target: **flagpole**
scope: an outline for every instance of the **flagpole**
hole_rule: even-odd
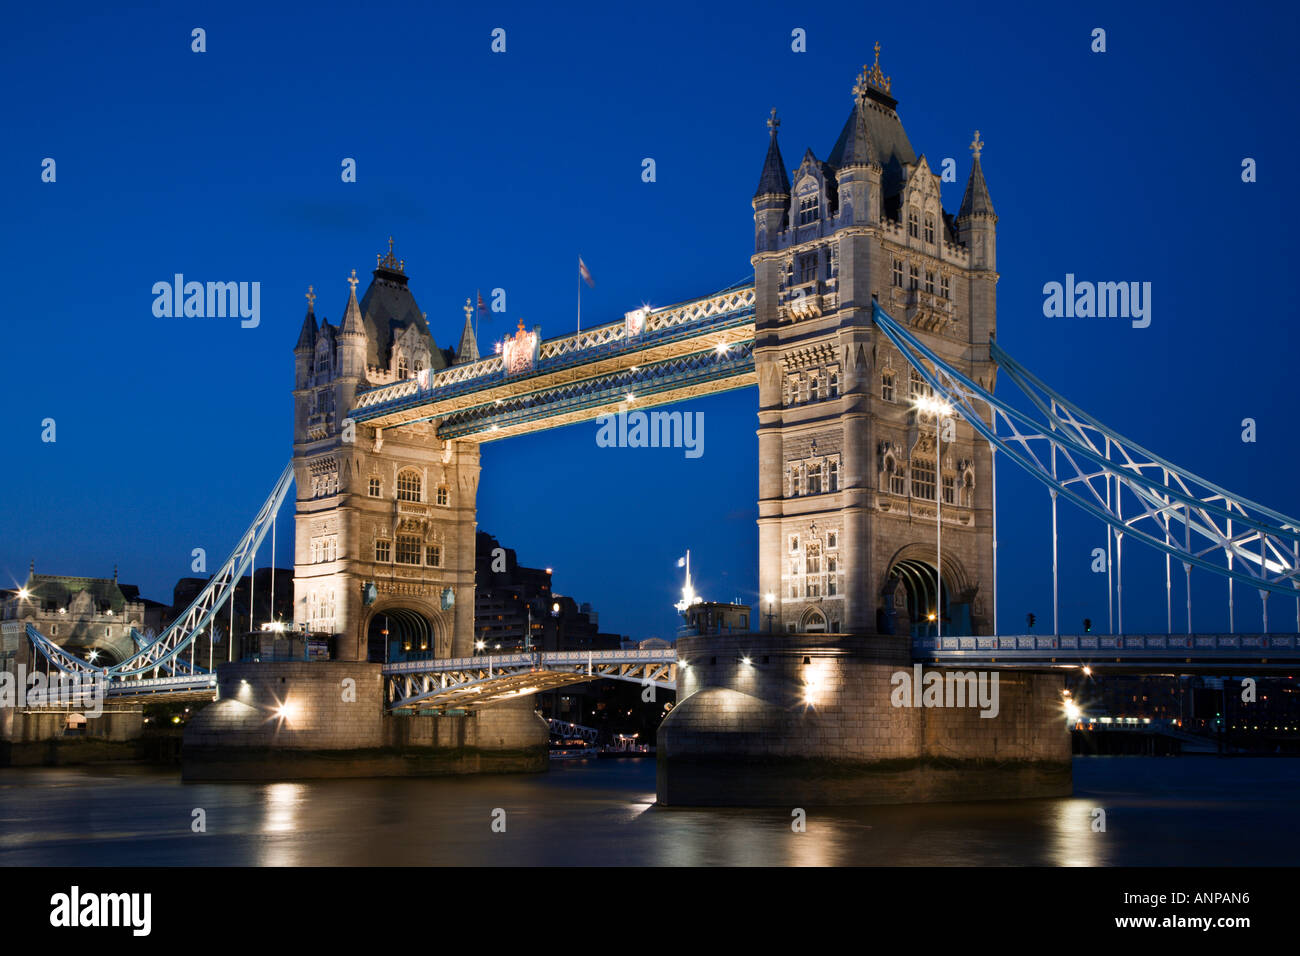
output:
[[[581,257],[579,257],[580,269],[579,273],[578,300],[577,323],[577,332],[580,336],[581,326],[581,291],[583,280],[581,273],[582,263]]]
[[[477,349],[477,335],[478,315],[480,311],[479,307],[479,303],[482,302],[481,289],[476,289],[476,297],[474,313],[475,314],[474,331],[475,344]]]

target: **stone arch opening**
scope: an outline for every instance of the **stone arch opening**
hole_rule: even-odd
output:
[[[374,663],[382,663],[397,659],[432,659],[436,653],[438,631],[434,622],[422,612],[408,607],[394,606],[376,610],[371,615],[367,629],[367,661]]]
[[[943,634],[971,634],[970,602],[973,592],[969,585],[964,568],[958,560],[947,554],[943,555],[941,588],[934,547],[914,543],[904,547],[892,559],[882,587],[878,630],[883,633],[917,636],[932,636],[937,633],[941,621]]]
[[[808,607],[801,617],[798,629],[800,633],[825,633],[827,629],[827,619],[824,613],[817,607]]]

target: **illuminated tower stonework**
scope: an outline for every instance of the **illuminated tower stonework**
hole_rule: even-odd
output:
[[[790,176],[778,146],[778,119],[772,112],[768,150],[754,199],[756,310],[755,358],[759,384],[759,495],[760,593],[772,595],[772,629],[788,632],[908,635],[941,613],[944,633],[992,632],[993,548],[990,450],[968,424],[956,419],[950,429],[915,403],[929,393],[923,382],[871,320],[874,300],[949,363],[990,389],[996,372],[987,345],[995,330],[996,219],[981,167],[979,133],[971,147],[975,159],[957,216],[942,209],[939,174],[914,150],[899,119],[889,80],[880,70],[878,44],[875,63],[858,77],[847,122],[825,161],[808,149]],[[936,588],[937,512],[942,511],[942,589]]]
[[[342,323],[316,320],[313,291],[295,350],[294,464],[297,493],[295,524],[295,622],[332,637],[335,660],[383,660],[387,641],[396,641],[403,650],[431,652],[439,657],[469,655],[473,631],[476,492],[479,478],[478,444],[438,439],[431,424],[415,423],[390,431],[353,423],[346,416],[357,394],[369,388],[427,374],[453,363],[456,353],[438,349],[409,288],[404,262],[393,257],[391,239],[388,256],[379,258],[369,287],[358,302],[355,269]]]

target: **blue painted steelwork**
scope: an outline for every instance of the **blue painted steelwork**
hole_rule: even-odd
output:
[[[543,420],[565,413],[604,406],[621,401],[629,390],[634,390],[637,408],[654,406],[653,396],[692,385],[746,376],[755,370],[751,341],[732,344],[724,356],[713,349],[638,367],[636,372],[626,370],[576,383],[541,390],[504,401],[501,405],[490,403],[454,413],[446,417],[438,429],[438,437],[445,440],[490,431],[493,426],[501,427]],[[553,396],[574,393],[561,399]]]
[[[1002,401],[945,362],[876,304],[873,310],[874,321],[930,387],[998,451],[1006,455],[1056,493],[1110,526],[1120,536],[1128,535],[1182,562],[1185,568],[1196,566],[1267,592],[1297,597],[1300,581],[1300,521],[1232,493],[1152,453],[1092,418],[1031,374],[995,343],[990,342],[990,356],[1022,391],[1041,415],[1038,419]],[[1112,481],[1116,489],[1126,489],[1137,502],[1138,511],[1124,518],[1121,496],[1108,494]],[[1033,450],[1035,442],[1058,457],[1054,464]],[[988,408],[987,418],[976,409],[976,402]],[[1247,550],[1247,545],[1258,545],[1258,552]],[[1226,558],[1226,567],[1212,559]],[[999,435],[1000,426],[1011,434]]]
[[[709,334],[754,324],[755,310],[753,304],[740,308],[716,313],[699,320],[628,338],[621,338],[604,344],[580,348],[540,360],[529,373],[511,375],[502,367],[443,386],[434,383],[409,395],[354,408],[348,416],[358,423],[375,418],[508,383],[521,382],[588,364],[596,360],[640,352],[652,347],[670,344]],[[358,393],[357,400],[394,387],[390,384]],[[621,323],[611,323],[588,330],[586,335],[622,327]],[[699,300],[690,301],[656,310],[655,314],[681,308]],[[746,289],[748,284],[742,283],[718,294]],[[494,358],[480,360],[486,366],[501,364]]]
[[[919,637],[913,640],[913,659],[941,664],[994,664],[998,667],[1021,665],[1072,667],[1139,667],[1149,672],[1184,672],[1190,669],[1210,669],[1222,672],[1225,666],[1249,665],[1252,670],[1293,671],[1300,662],[1300,634],[1082,635],[1023,635]]]
[[[108,667],[97,667],[67,651],[28,624],[25,630],[33,645],[54,667],[63,672],[89,674],[116,681],[131,678],[157,677],[160,669],[181,670],[180,666],[173,663],[203,629],[210,625],[216,613],[231,597],[239,581],[250,567],[256,552],[269,529],[293,482],[293,470],[291,463],[285,467],[270,494],[236,547],[187,609],[155,639],[124,661]]]

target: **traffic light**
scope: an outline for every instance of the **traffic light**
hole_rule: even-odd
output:
[[[1032,612],[1027,614],[1026,621],[1027,619],[1027,625],[1029,629],[1033,628],[1035,621],[1035,616]]]
[[[1092,628],[1092,621],[1088,618],[1083,619],[1083,624],[1085,633],[1090,633]]]

